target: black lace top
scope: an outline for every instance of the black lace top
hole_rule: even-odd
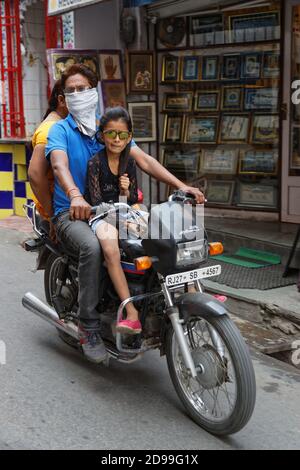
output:
[[[85,198],[90,205],[95,206],[103,202],[118,202],[120,194],[119,185],[119,176],[113,174],[109,167],[107,155],[105,149],[95,155],[88,163],[87,177],[87,181],[85,193]],[[131,183],[129,189],[130,195],[126,202],[131,205],[136,203],[138,199],[137,187],[136,166],[134,159],[129,156],[127,167],[125,173],[127,173]]]

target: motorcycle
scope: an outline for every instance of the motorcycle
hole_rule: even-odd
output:
[[[201,280],[220,274],[221,266],[207,266],[209,253],[218,254],[222,249],[221,244],[208,243],[205,229],[195,222],[195,216],[185,209],[189,206],[195,207],[193,196],[177,190],[168,201],[151,208],[148,222],[149,232],[145,238],[135,234],[119,241],[122,267],[127,279],[131,297],[120,303],[106,270],[101,285],[98,309],[101,321],[101,335],[110,358],[129,364],[141,358],[147,351],[159,349],[161,356],[166,356],[169,373],[176,391],[188,414],[196,423],[209,432],[216,435],[227,435],[235,433],[242,429],[250,419],[254,409],[256,393],[255,375],[248,349],[239,331],[231,319],[223,303],[205,293]],[[24,307],[55,326],[61,339],[71,346],[80,349],[78,337],[78,258],[62,244],[52,244],[45,221],[40,219],[34,205],[25,207],[37,237],[25,243],[25,250],[38,252],[37,269],[44,270],[44,288],[48,305],[29,292],[25,294],[22,301]],[[140,313],[143,332],[139,335],[126,335],[116,332],[115,325],[122,318],[127,302],[133,302]],[[123,203],[116,203],[103,210],[96,217],[100,219],[126,210],[139,225],[135,210]]]

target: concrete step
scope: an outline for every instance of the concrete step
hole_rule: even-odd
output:
[[[273,253],[281,256],[282,264],[285,265],[289,257],[293,244],[294,239],[284,240],[280,238],[275,242],[262,237],[260,238],[256,235],[249,233],[249,237],[243,234],[229,232],[225,230],[220,230],[210,227],[206,227],[209,241],[219,241],[223,243],[224,247],[224,252],[232,254],[236,252],[240,248],[248,248]],[[297,268],[300,266],[300,243],[299,243],[292,261],[291,266]]]

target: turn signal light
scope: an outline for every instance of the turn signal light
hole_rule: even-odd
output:
[[[221,242],[212,242],[214,243],[209,243],[209,252],[210,256],[214,256],[222,254],[224,250],[224,248]]]
[[[134,261],[136,269],[136,270],[140,271],[149,269],[152,265],[152,261],[150,257],[144,256],[145,257],[140,257],[135,259]]]

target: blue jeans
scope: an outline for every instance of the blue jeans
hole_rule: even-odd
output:
[[[99,328],[100,324],[99,313],[96,309],[99,302],[101,275],[101,267],[102,263],[100,243],[90,228],[87,222],[79,220],[70,220],[69,215],[69,211],[60,214],[53,220],[58,238],[68,250],[75,254],[79,257],[78,271],[79,293],[78,297],[80,322],[84,327],[93,329]]]

